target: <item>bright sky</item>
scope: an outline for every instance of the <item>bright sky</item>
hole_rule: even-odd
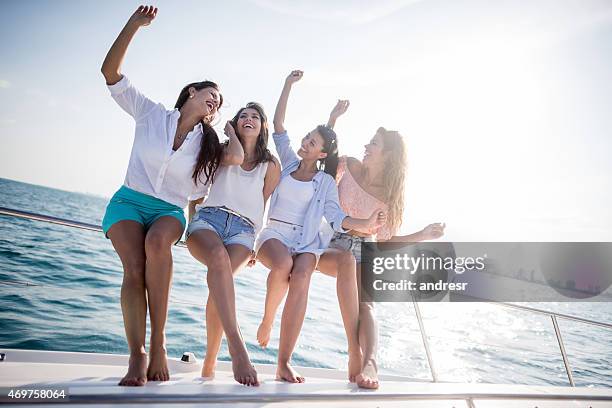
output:
[[[325,119],[338,98],[351,100],[350,111],[337,122],[341,153],[362,157],[364,145],[380,126],[398,130],[406,137],[410,162],[404,232],[414,231],[431,222],[446,221],[448,240],[541,240],[612,241],[612,161],[608,160],[612,149],[612,80],[612,4],[608,1],[455,1],[451,0],[313,1],[254,0],[250,1],[158,1],[159,13],[152,25],[139,31],[129,50],[122,70],[148,97],[172,107],[183,84],[208,78],[220,83],[226,102],[218,130],[246,101],[261,101],[271,117],[284,79],[291,69],[304,69],[305,76],[292,93],[286,123],[294,141]],[[107,50],[138,3],[122,1],[2,1],[0,9],[0,177],[109,197],[122,184],[133,139],[133,122],[110,98],[99,69]]]

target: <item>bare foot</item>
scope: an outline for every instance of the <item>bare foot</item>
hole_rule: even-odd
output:
[[[135,353],[130,355],[129,362],[128,371],[126,375],[122,378],[118,384],[120,386],[144,386],[147,381],[146,369],[147,370],[147,353]]]
[[[215,375],[216,365],[216,360],[211,363],[210,363],[205,359],[202,370],[201,375],[205,380],[210,380],[214,379]]]
[[[349,381],[353,383],[356,382],[355,377],[362,372],[361,368],[363,356],[361,350],[359,346],[349,350],[349,356],[348,369]]]
[[[262,322],[259,326],[257,333],[257,339],[260,346],[266,348],[269,342],[272,326],[271,324],[267,325]]]
[[[302,376],[288,363],[279,363],[277,367],[276,378],[277,380],[281,380],[286,381],[292,383],[304,383],[306,379]]]
[[[374,359],[369,359],[365,364],[363,368],[362,372],[355,377],[357,384],[360,388],[373,389],[377,389],[379,386],[376,363]]]
[[[168,381],[170,378],[169,372],[167,364],[167,360],[166,351],[164,347],[159,347],[154,349],[153,348],[149,349],[150,353],[149,365],[147,371],[147,377],[149,381]]]
[[[234,379],[241,384],[249,386],[259,386],[259,382],[257,378],[257,373],[255,369],[251,363],[248,357],[245,352],[244,356],[236,357],[232,356],[232,367],[234,375]]]

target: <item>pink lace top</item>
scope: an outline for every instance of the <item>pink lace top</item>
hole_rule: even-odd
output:
[[[388,206],[383,202],[365,191],[356,181],[348,168],[346,156],[342,156],[339,161],[336,178],[338,183],[339,202],[344,212],[348,215],[355,218],[369,218],[374,210],[381,208],[388,211]],[[358,230],[358,232],[377,236],[377,238],[385,240],[390,238],[394,235],[390,229],[389,225],[385,224],[377,229],[362,230]]]

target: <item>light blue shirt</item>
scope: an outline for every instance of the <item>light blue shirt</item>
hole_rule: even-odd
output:
[[[347,232],[342,227],[342,222],[346,216],[339,204],[338,191],[335,179],[323,171],[318,171],[312,181],[314,185],[314,193],[305,215],[302,236],[298,244],[300,251],[307,252],[321,252],[327,248],[332,237],[334,231]],[[274,133],[273,138],[281,164],[281,178],[290,177],[291,173],[297,169],[300,163],[300,159],[291,147],[289,138],[286,131],[281,133]],[[274,190],[271,198],[269,215],[278,201],[278,189]]]

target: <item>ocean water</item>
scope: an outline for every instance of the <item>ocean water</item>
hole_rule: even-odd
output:
[[[122,272],[121,265],[110,243],[102,234],[40,222],[0,216],[0,347],[9,348],[112,353],[127,353],[119,301]],[[435,368],[442,381],[567,385],[568,381],[550,318],[482,303],[422,303],[420,307],[431,348]],[[176,247],[173,251],[175,267],[167,328],[169,356],[178,357],[185,351],[193,351],[201,361],[205,351],[206,268],[190,257],[186,249]],[[293,359],[294,365],[346,369],[347,358],[345,337],[335,292],[335,280],[316,273],[311,285],[307,315]],[[380,372],[427,379],[431,377],[413,305],[401,303],[376,304],[375,309],[380,326],[379,363]],[[0,206],[19,209],[99,224],[108,199],[0,179]],[[576,383],[580,386],[612,387],[612,331],[560,319],[561,330]],[[275,364],[278,343],[280,316],[279,311],[269,347],[264,350],[257,345],[255,336],[263,311],[267,270],[259,265],[244,269],[236,278],[236,296],[239,321],[250,355],[255,362]],[[531,306],[610,323],[612,319],[612,303],[544,303]],[[219,359],[230,360],[225,341]]]

